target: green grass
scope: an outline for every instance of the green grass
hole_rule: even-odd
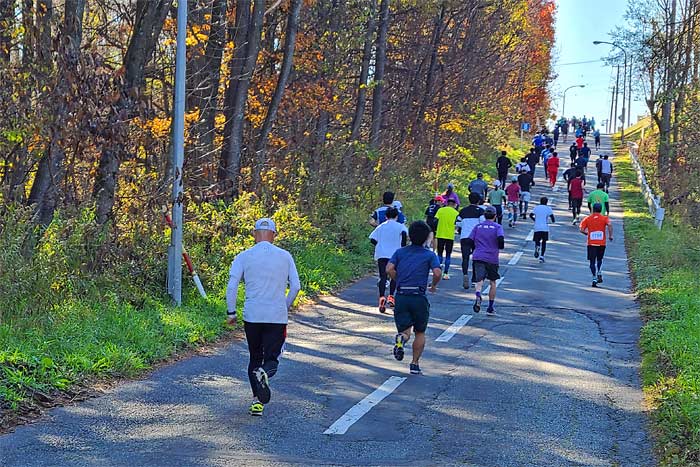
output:
[[[644,389],[652,409],[652,416],[658,455],[662,466],[700,466],[700,269],[700,232],[667,216],[662,232],[655,227],[639,190],[633,169],[626,154],[621,151],[616,159],[616,167],[621,184],[623,204],[625,211],[624,223],[630,263],[645,322],[640,339],[642,354],[642,377]]]

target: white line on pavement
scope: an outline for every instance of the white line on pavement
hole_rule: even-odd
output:
[[[331,435],[336,434],[345,434],[349,428],[376,405],[389,395],[402,383],[408,378],[405,377],[391,376],[378,388],[350,409],[327,429],[323,434]]]
[[[437,338],[435,342],[448,342],[454,335],[458,333],[463,326],[472,318],[472,315],[461,315],[458,319]]]
[[[517,263],[522,256],[524,252],[523,251],[519,251],[512,257],[508,263],[508,265],[513,265],[517,264]]]
[[[534,229],[532,229],[527,235],[525,240],[528,241],[532,241],[534,237]]]

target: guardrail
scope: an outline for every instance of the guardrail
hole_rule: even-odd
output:
[[[665,209],[661,205],[661,200],[659,196],[655,195],[653,191],[649,185],[643,168],[639,162],[638,155],[639,146],[635,143],[628,142],[628,149],[632,163],[635,168],[642,193],[649,207],[650,214],[654,217],[655,223],[658,229],[662,228],[663,222],[665,215]]]

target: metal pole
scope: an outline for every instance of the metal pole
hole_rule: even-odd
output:
[[[613,87],[612,90],[611,100],[610,117],[608,120],[607,125],[607,133],[611,135],[611,122],[614,122],[613,105],[614,105],[616,90],[617,92],[616,87]]]
[[[616,132],[618,121],[618,108],[619,86],[619,77],[620,67],[621,66],[617,65],[617,69],[615,89],[614,115],[612,133]]]
[[[183,218],[183,191],[182,170],[184,158],[184,121],[185,99],[186,53],[187,0],[178,0],[177,21],[177,42],[174,99],[172,130],[172,174],[173,182],[172,197],[173,201],[172,214],[171,243],[169,249],[168,291],[177,306],[182,304],[182,256]]]
[[[564,92],[563,96],[562,113],[562,117],[566,116],[565,115],[565,107],[566,91],[568,91],[568,89],[567,88]]]
[[[627,105],[628,116],[627,121],[630,126],[632,125],[631,116],[631,104],[632,82],[632,60],[630,60],[629,67],[629,72],[628,93],[628,107]]]
[[[625,109],[626,101],[625,103],[626,98],[627,76],[627,54],[624,49],[620,48],[623,51],[624,55],[623,83],[622,107],[621,110],[621,121],[622,125],[621,136],[621,140],[624,144],[625,140],[625,135],[626,113]]]

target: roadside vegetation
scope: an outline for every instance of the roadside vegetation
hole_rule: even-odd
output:
[[[631,269],[645,324],[642,331],[640,342],[642,354],[642,381],[647,399],[652,409],[653,430],[655,435],[657,452],[662,466],[700,466],[700,295],[698,288],[700,284],[700,232],[672,215],[666,218],[661,232],[656,228],[640,193],[635,173],[626,151],[619,147],[616,159],[616,169],[622,192],[626,240]]]

